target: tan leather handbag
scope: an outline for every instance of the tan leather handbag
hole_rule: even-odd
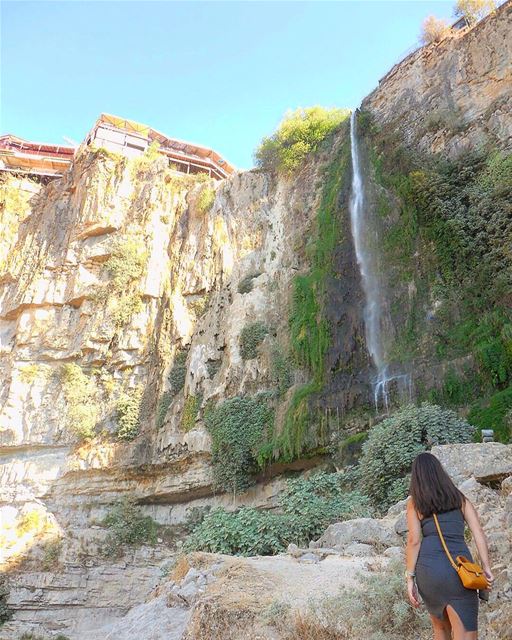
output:
[[[464,587],[468,589],[479,590],[489,589],[489,584],[482,568],[479,564],[471,562],[464,556],[460,555],[456,557],[456,563],[453,559],[444,540],[436,514],[432,514],[434,519],[439,536],[445,552],[451,564],[458,574]]]

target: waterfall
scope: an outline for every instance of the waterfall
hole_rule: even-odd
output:
[[[356,110],[351,113],[350,128],[352,170],[352,183],[351,196],[349,205],[353,240],[365,298],[364,317],[366,344],[376,370],[376,377],[373,382],[374,390],[374,399],[376,410],[382,405],[387,413],[389,406],[389,386],[392,381],[396,381],[401,386],[406,385],[410,396],[410,376],[406,374],[390,375],[382,337],[383,318],[385,313],[382,295],[383,291],[379,276],[376,251],[378,237],[370,221],[365,208],[364,186],[360,166],[360,159],[356,128]]]

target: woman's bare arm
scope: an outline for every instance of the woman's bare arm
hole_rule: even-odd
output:
[[[485,534],[479,520],[477,512],[471,502],[466,498],[463,505],[463,511],[464,517],[470,529],[474,539],[483,568],[491,583],[493,578],[490,564],[487,541]]]
[[[421,531],[421,524],[415,509],[412,497],[407,500],[407,522],[408,530],[406,552],[406,567],[408,574],[415,573],[415,568],[420,548],[422,536]],[[407,582],[409,599],[412,605],[416,607],[419,606],[419,600],[413,576],[408,575]]]

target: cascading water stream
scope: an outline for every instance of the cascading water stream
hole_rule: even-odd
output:
[[[350,127],[352,171],[352,185],[350,203],[350,211],[352,235],[365,298],[364,317],[366,344],[377,373],[374,383],[374,398],[376,411],[381,403],[387,413],[389,406],[389,383],[394,380],[400,383],[405,382],[410,388],[410,378],[407,374],[389,375],[382,335],[384,307],[382,297],[382,288],[378,273],[376,256],[371,243],[376,244],[377,237],[374,232],[372,238],[372,227],[365,213],[364,186],[360,166],[360,158],[356,127],[356,110],[351,114]]]

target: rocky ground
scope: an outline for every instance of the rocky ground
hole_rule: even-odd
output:
[[[25,631],[33,630],[51,637],[61,632],[72,640],[204,640],[282,640],[289,637],[281,624],[285,612],[288,619],[307,610],[308,604],[336,594],[344,587],[356,589],[361,577],[383,571],[393,557],[402,558],[406,531],[404,501],[394,505],[382,519],[360,518],[331,525],[320,538],[304,550],[291,544],[287,553],[274,557],[242,558],[201,553],[177,557],[166,551],[164,545],[132,551],[119,562],[99,566],[91,560],[80,565],[66,561],[59,572],[22,572],[14,575],[10,603],[16,611],[14,619],[0,630],[0,640],[15,640]],[[437,446],[432,451],[443,463],[463,491],[476,506],[487,536],[497,585],[488,603],[481,606],[482,640],[510,640],[512,634],[512,445],[491,444]]]

